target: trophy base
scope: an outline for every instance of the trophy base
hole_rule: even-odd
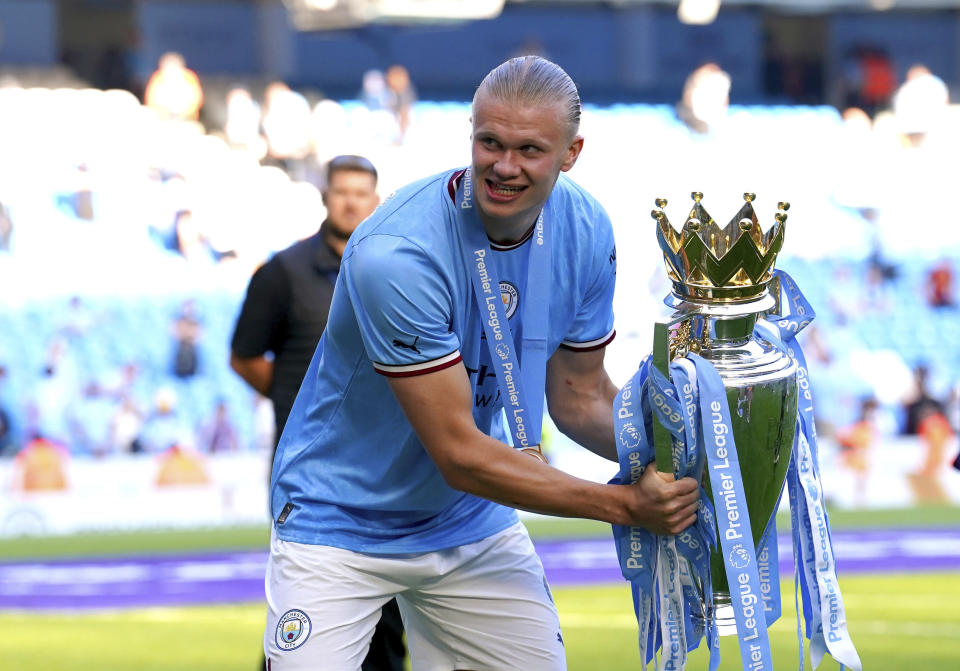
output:
[[[721,636],[732,636],[737,634],[737,629],[734,612],[731,599],[729,594],[725,592],[713,592],[713,603],[707,606],[707,618],[713,617],[715,621],[718,634]],[[702,613],[695,613],[693,616],[697,623],[705,627],[706,623]]]

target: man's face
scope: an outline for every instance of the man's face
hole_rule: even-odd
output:
[[[365,171],[349,170],[337,170],[331,176],[324,197],[329,224],[344,235],[350,235],[363,220],[373,212],[379,201],[376,191],[376,183],[373,175]]]
[[[541,107],[511,105],[490,96],[483,96],[476,101],[473,112],[472,163],[475,198],[485,223],[502,229],[504,233],[521,233],[533,223],[551,192],[560,172],[573,168],[584,142],[580,136],[571,138],[569,126],[563,117],[563,109],[559,103]]]

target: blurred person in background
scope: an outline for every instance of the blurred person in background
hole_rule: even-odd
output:
[[[311,110],[310,104],[304,96],[292,90],[284,82],[276,81],[268,85],[265,94],[262,127],[267,146],[267,152],[261,164],[279,167],[295,178],[310,152]]]
[[[226,119],[224,129],[225,137],[230,146],[244,152],[259,161],[266,155],[266,142],[260,132],[261,110],[259,103],[254,99],[246,88],[237,86],[230,89],[226,97]]]
[[[480,404],[478,393],[496,397],[497,375],[480,373],[511,352],[514,342],[482,343],[483,323],[495,329],[487,310],[493,305],[498,327],[512,315],[516,338],[537,338],[545,356],[536,365],[532,348],[522,346],[530,401],[547,393],[550,414],[567,435],[597,454],[616,461],[612,405],[616,390],[602,366],[606,346],[614,337],[612,303],[616,269],[612,225],[603,208],[584,189],[562,174],[575,166],[582,147],[579,95],[570,77],[555,63],[531,56],[503,62],[483,79],[472,102],[472,170],[453,168],[400,189],[356,230],[348,243],[328,323],[287,421],[275,461],[271,491],[273,527],[267,570],[268,615],[263,644],[275,671],[357,668],[371,638],[380,605],[395,597],[401,603],[414,669],[563,669],[565,657],[559,619],[539,558],[514,508],[649,527],[657,533],[677,533],[694,522],[698,492],[695,479],[668,480],[649,467],[636,485],[605,485],[578,479],[547,465],[538,444],[510,446],[501,419],[512,398]],[[549,319],[538,319],[522,306],[549,306]],[[501,382],[509,388],[512,379],[500,369]],[[541,259],[551,270],[537,271]]]
[[[919,64],[911,66],[906,75],[905,80],[893,96],[893,111],[897,126],[907,146],[916,147],[924,146],[928,138],[941,129],[945,119],[945,113],[949,104],[949,93],[946,84],[925,66]]]
[[[328,162],[323,198],[327,211],[327,217],[316,234],[281,251],[256,271],[251,279],[232,339],[230,365],[251,387],[272,400],[276,425],[274,453],[303,378],[325,327],[342,256],[351,233],[377,207],[377,170],[369,160],[359,156],[341,155]],[[385,605],[363,667],[364,671],[401,671],[405,654],[398,606],[394,600]]]
[[[147,388],[141,376],[141,366],[133,361],[128,361],[119,368],[108,372],[97,384],[99,393],[113,400],[113,408],[108,420],[108,429],[110,452],[122,454],[143,452],[139,439],[145,418],[142,408],[147,404],[143,401]]]
[[[861,74],[860,80],[862,85],[860,91],[862,104],[869,113],[873,114],[890,104],[890,99],[896,88],[896,75],[893,64],[889,56],[881,49],[867,46],[859,50],[859,66]]]
[[[388,107],[395,117],[398,129],[397,143],[402,144],[409,126],[411,110],[417,99],[417,94],[407,70],[403,65],[395,64],[388,68],[385,75],[387,87],[389,92]]]
[[[55,194],[55,202],[58,209],[66,215],[84,221],[93,221],[95,217],[95,198],[93,182],[89,167],[84,161],[75,165],[68,188]]]
[[[678,119],[682,122],[694,133],[705,134],[715,131],[726,118],[729,105],[729,96],[731,85],[731,78],[717,63],[706,63],[695,70],[687,77],[683,89],[682,97],[676,108]]]
[[[167,52],[159,60],[157,70],[152,74],[147,83],[144,96],[146,106],[155,111],[160,119],[180,121],[198,122],[203,100],[203,93],[200,81],[195,72],[187,68],[183,57],[179,53]]]
[[[391,96],[383,72],[376,69],[372,69],[365,72],[362,79],[362,87],[358,97],[364,105],[371,111],[377,111],[389,108]]]
[[[146,418],[142,427],[137,444],[139,448],[148,453],[160,453],[174,447],[192,449],[196,446],[194,433],[178,413],[178,397],[174,389],[170,387],[161,387],[155,392],[153,410]]]
[[[81,392],[80,378],[77,363],[66,339],[61,336],[56,336],[50,341],[40,376],[33,386],[32,394],[27,404],[27,439],[42,437],[73,450],[73,442],[71,432],[71,411]]]
[[[903,405],[904,419],[904,425],[903,434],[908,435],[918,435],[921,421],[932,413],[944,415],[944,408],[942,403],[932,395],[928,387],[929,381],[929,368],[922,364],[914,367],[914,388],[907,402]]]
[[[955,279],[953,265],[949,259],[944,258],[937,262],[927,273],[925,286],[927,303],[933,308],[956,308]]]
[[[127,396],[121,399],[110,419],[109,428],[110,444],[113,452],[120,454],[131,454],[143,452],[144,448],[140,440],[140,436],[145,420],[144,414],[133,397]]]
[[[870,466],[870,452],[877,443],[879,435],[876,419],[876,415],[879,405],[876,399],[871,396],[861,401],[858,420],[853,424],[839,431],[837,437],[838,442],[841,449],[841,459],[844,464],[852,473],[854,480],[854,491],[853,502],[855,506],[863,507],[867,500],[866,496],[867,484]]]
[[[217,403],[212,416],[199,428],[198,447],[200,452],[211,454],[237,452],[239,445],[238,436],[231,419],[227,402],[221,399]]]
[[[188,263],[201,266],[216,263],[217,255],[202,229],[198,224],[193,211],[189,209],[182,209],[175,213],[173,227],[173,249],[181,255]]]
[[[949,498],[941,480],[942,472],[948,461],[947,454],[948,446],[954,443],[954,433],[944,413],[928,405],[921,410],[918,419],[917,432],[924,449],[924,455],[918,469],[907,475],[917,502],[922,504],[947,502]]]
[[[0,364],[0,457],[6,456],[14,453],[18,450],[17,439],[13,423],[13,415],[7,394],[7,368],[2,364]]]
[[[188,378],[197,374],[200,367],[199,343],[203,335],[203,329],[200,319],[198,306],[194,300],[188,299],[183,302],[173,324],[174,346],[174,351],[172,373],[179,378]]]

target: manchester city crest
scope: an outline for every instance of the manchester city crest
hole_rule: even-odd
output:
[[[507,281],[501,281],[499,285],[502,301],[507,319],[511,319],[517,308],[519,295],[516,287]]]
[[[312,627],[310,619],[302,610],[292,609],[282,615],[277,626],[275,637],[277,647],[281,650],[287,651],[295,649],[304,644],[310,635]]]

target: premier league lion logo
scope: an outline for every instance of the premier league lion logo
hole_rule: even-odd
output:
[[[743,545],[738,543],[732,549],[729,558],[730,565],[737,569],[744,569],[749,565],[750,561],[749,553]]]
[[[640,443],[640,435],[637,429],[633,424],[629,422],[625,424],[620,433],[619,439],[621,443],[625,448],[630,449],[636,448]]]

